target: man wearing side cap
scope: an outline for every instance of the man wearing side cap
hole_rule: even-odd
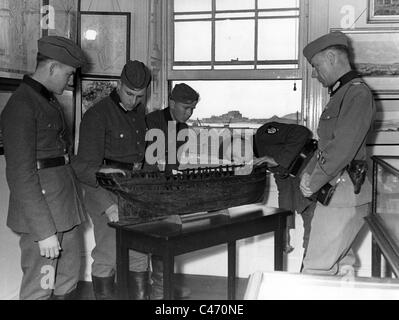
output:
[[[145,102],[147,88],[151,80],[150,70],[141,62],[136,60],[127,62],[122,71],[120,80],[116,89],[86,112],[81,123],[78,155],[73,165],[79,179],[84,183],[86,208],[92,220],[96,245],[92,252],[93,261],[92,268],[92,275],[93,287],[96,299],[101,300],[109,300],[114,299],[114,288],[116,264],[116,249],[115,230],[108,226],[108,222],[118,222],[118,208],[116,196],[98,185],[95,173],[101,170],[107,172],[102,166],[131,170],[142,170],[145,154],[145,136],[146,132],[145,115]],[[144,254],[130,250],[130,259],[129,290],[130,299],[146,299],[146,287],[148,283],[148,256]]]
[[[47,36],[38,40],[37,66],[33,75],[24,77],[22,83],[10,99],[1,115],[1,125],[3,133],[7,180],[10,190],[10,197],[7,224],[11,229],[20,235],[21,261],[23,276],[20,292],[20,299],[55,299],[60,300],[73,299],[80,272],[80,243],[78,233],[78,226],[84,219],[82,194],[79,185],[69,162],[71,147],[63,110],[53,94],[62,94],[75,70],[87,62],[80,48],[71,40],[56,36]]]
[[[313,68],[312,76],[318,79],[324,87],[329,88],[330,98],[320,118],[317,132],[319,137],[318,148],[314,156],[305,169],[301,179],[300,187],[304,196],[309,197],[317,193],[321,195],[320,190],[326,190],[326,187],[335,186],[335,190],[329,203],[322,204],[323,200],[318,201],[315,209],[307,252],[303,262],[303,273],[342,275],[354,276],[354,268],[355,258],[351,248],[353,241],[364,224],[363,218],[368,212],[371,199],[371,185],[366,176],[360,191],[355,189],[356,183],[351,181],[347,167],[355,161],[362,164],[364,173],[366,169],[366,140],[375,112],[375,108],[372,94],[369,88],[351,67],[349,57],[349,40],[342,32],[332,32],[313,41],[305,47],[303,53]]]
[[[163,132],[165,139],[165,155],[157,155],[157,159],[166,166],[162,170],[169,172],[178,169],[179,165],[179,161],[177,152],[182,145],[188,140],[182,141],[177,137],[181,131],[188,128],[187,122],[195,109],[199,99],[199,93],[185,83],[176,84],[171,93],[169,101],[169,107],[149,113],[146,118],[148,130],[157,129]],[[152,270],[151,277],[152,283],[151,287],[150,300],[156,300],[163,299],[163,264],[161,258],[152,255]],[[190,294],[189,288],[174,284],[174,296],[178,299],[187,298]],[[171,145],[176,147],[172,150],[168,150]]]
[[[153,111],[152,113],[148,114],[146,118],[148,129],[159,129],[165,134],[165,155],[157,155],[159,160],[165,163],[164,171],[169,171],[178,169],[179,165],[178,155],[176,153],[179,149],[187,140],[181,141],[177,138],[180,132],[188,128],[187,122],[192,115],[199,99],[199,94],[191,87],[184,83],[176,84],[171,93],[169,101],[169,107],[159,110]],[[176,149],[171,150],[167,147],[176,145]],[[174,139],[173,144],[170,143],[169,138]],[[172,151],[175,154],[169,155]]]

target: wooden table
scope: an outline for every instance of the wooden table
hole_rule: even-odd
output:
[[[152,254],[161,257],[163,261],[164,293],[164,299],[173,299],[173,286],[172,279],[174,272],[174,256],[226,243],[228,248],[228,290],[227,297],[230,301],[235,299],[236,257],[236,241],[242,239],[274,231],[274,270],[283,270],[283,261],[286,224],[286,218],[292,212],[275,208],[269,208],[258,205],[251,205],[229,209],[230,214],[215,214],[208,218],[193,219],[188,223],[179,224],[168,221],[160,221],[136,225],[130,225],[126,222],[110,223],[109,225],[116,229],[117,269],[117,284],[118,296],[122,301],[128,298],[129,249]]]

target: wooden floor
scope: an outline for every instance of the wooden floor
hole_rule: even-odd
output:
[[[188,275],[175,275],[175,281],[180,284],[189,287],[191,290],[191,296],[186,300],[227,300],[227,278],[223,277],[206,276]],[[78,300],[94,300],[94,297],[91,282],[79,282],[78,287]],[[248,280],[249,279],[237,279],[236,286],[236,297],[239,301],[243,299]]]

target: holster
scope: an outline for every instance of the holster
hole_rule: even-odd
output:
[[[350,164],[346,167],[346,169],[351,180],[354,186],[354,192],[355,194],[359,194],[362,186],[365,180],[366,174],[367,176],[368,167],[367,162],[364,160],[352,160]]]

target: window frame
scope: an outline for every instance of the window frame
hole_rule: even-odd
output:
[[[307,38],[306,17],[307,19],[306,8],[306,0],[299,0],[299,16],[298,39],[298,68],[284,69],[233,69],[227,70],[223,69],[211,70],[173,70],[174,44],[174,0],[167,0],[167,21],[166,25],[167,31],[167,81],[207,80],[279,80],[283,79],[288,80],[304,80],[304,67],[307,68],[302,55],[303,43]],[[275,64],[281,64],[280,61],[274,61]],[[271,19],[280,17],[273,16]],[[257,41],[255,38],[255,46]]]

